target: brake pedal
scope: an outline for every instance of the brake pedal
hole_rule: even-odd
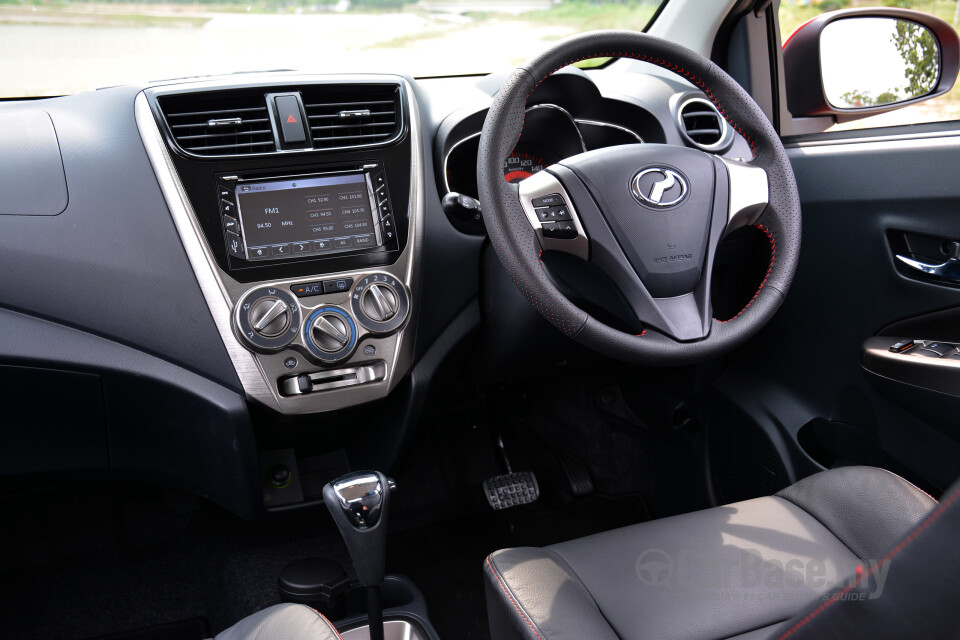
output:
[[[497,434],[497,447],[501,455],[507,474],[495,476],[484,481],[483,488],[488,503],[495,511],[534,502],[539,498],[539,487],[535,475],[532,471],[514,472],[507,455],[501,434]]]
[[[539,498],[539,487],[534,472],[524,471],[495,476],[484,481],[483,487],[488,504],[495,510],[499,510],[534,502]]]

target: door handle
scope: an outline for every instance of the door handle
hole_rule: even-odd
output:
[[[941,263],[937,264],[928,263],[916,260],[903,255],[897,254],[896,257],[899,261],[911,268],[926,274],[940,278],[955,283],[960,284],[960,261],[956,258],[952,257]]]

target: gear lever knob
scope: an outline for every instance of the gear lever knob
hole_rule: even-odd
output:
[[[387,519],[390,494],[396,484],[378,471],[362,471],[348,474],[336,479],[323,488],[324,500],[346,544],[361,584],[365,587],[379,586],[383,582],[384,574]]]

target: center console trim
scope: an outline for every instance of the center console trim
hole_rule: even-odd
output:
[[[412,365],[413,347],[419,296],[419,252],[424,226],[424,198],[423,153],[418,104],[407,80],[399,76],[318,76],[283,74],[253,77],[244,77],[245,81],[284,84],[334,79],[341,82],[373,82],[386,80],[400,83],[404,89],[409,117],[410,153],[409,229],[407,243],[397,260],[392,264],[370,269],[323,274],[323,278],[360,277],[371,271],[387,271],[401,279],[411,292],[410,314],[405,327],[386,343],[394,351],[386,358],[391,363],[382,381],[316,393],[287,397],[281,395],[272,374],[268,374],[259,358],[240,343],[233,332],[232,315],[233,306],[247,290],[260,286],[286,287],[316,279],[320,274],[271,282],[239,283],[218,266],[206,242],[189,198],[177,173],[158,124],[144,92],[138,94],[135,101],[135,118],[148,157],[154,169],[161,190],[215,324],[247,397],[283,414],[305,414],[334,410],[385,397]],[[351,361],[339,366],[354,366]]]

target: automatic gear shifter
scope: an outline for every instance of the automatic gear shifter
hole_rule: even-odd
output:
[[[348,549],[360,583],[367,589],[367,598],[371,640],[380,640],[384,638],[380,587],[384,579],[387,518],[390,494],[396,485],[382,473],[374,471],[362,471],[345,475],[327,484],[323,490],[324,501],[338,528]]]

